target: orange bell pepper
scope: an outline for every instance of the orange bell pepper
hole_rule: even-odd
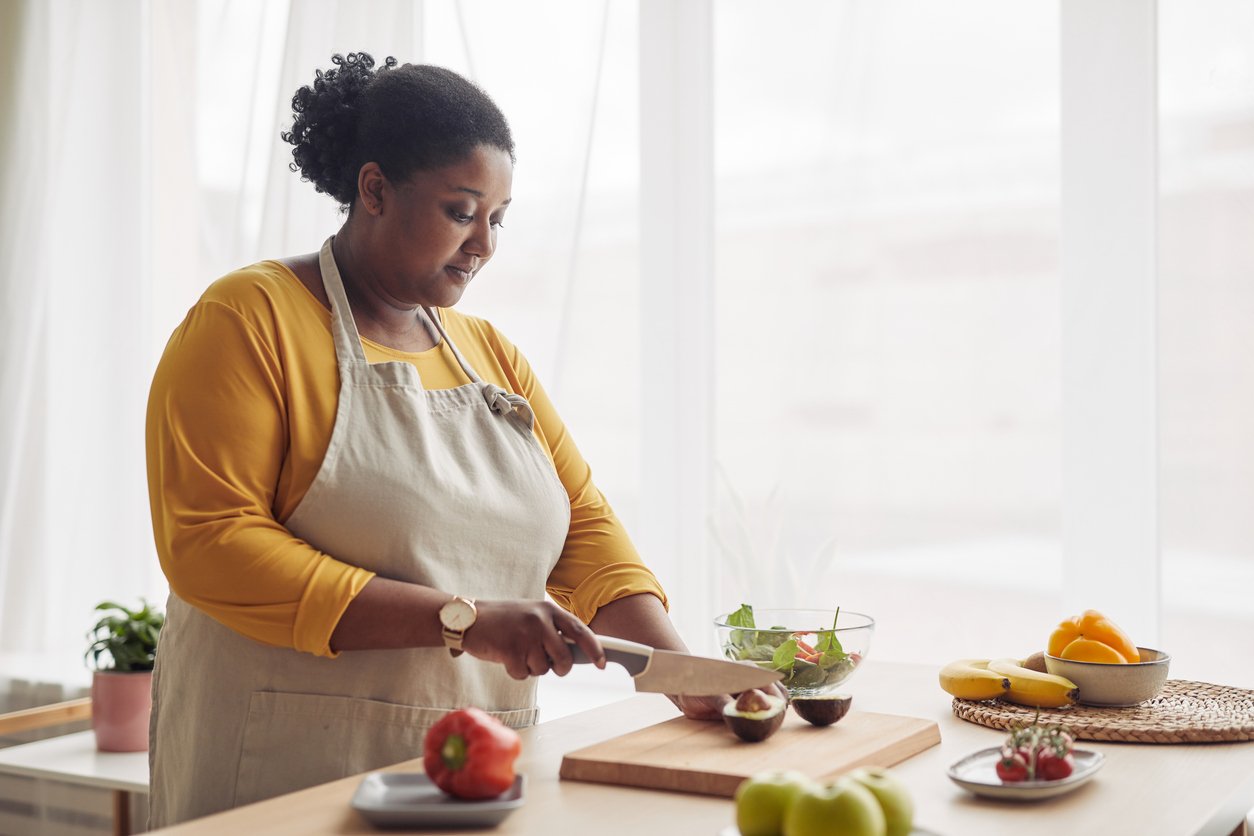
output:
[[[1124,662],[1140,662],[1137,646],[1124,631],[1098,611],[1090,609],[1080,615],[1065,620],[1054,630],[1049,639],[1047,652],[1053,656],[1063,658],[1066,648],[1078,639],[1101,643],[1109,648]]]

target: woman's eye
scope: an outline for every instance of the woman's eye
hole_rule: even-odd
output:
[[[491,220],[491,225],[495,228],[500,229],[504,228],[502,218],[499,218]]]
[[[473,215],[464,214],[456,210],[450,210],[450,215],[457,221],[461,223],[468,223],[473,220]]]

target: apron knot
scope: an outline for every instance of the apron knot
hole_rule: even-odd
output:
[[[534,421],[534,414],[528,402],[523,396],[507,392],[502,388],[489,383],[485,383],[482,390],[486,401],[490,409],[500,415],[507,415],[514,411],[519,412],[530,428]]]

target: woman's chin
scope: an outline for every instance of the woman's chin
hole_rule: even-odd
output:
[[[465,291],[466,285],[458,285],[453,287],[447,287],[443,288],[439,299],[435,303],[434,307],[447,308],[454,307],[461,299]]]

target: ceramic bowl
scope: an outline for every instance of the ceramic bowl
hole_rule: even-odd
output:
[[[1072,680],[1079,688],[1078,702],[1086,705],[1120,707],[1135,706],[1157,695],[1168,677],[1170,655],[1154,649],[1138,647],[1141,661],[1136,663],[1118,664],[1072,661],[1046,654],[1045,663],[1048,672]]]
[[[782,683],[792,697],[825,696],[838,693],[866,657],[875,626],[874,620],[866,615],[841,609],[838,615],[834,610],[754,609],[754,628],[738,626],[730,623],[732,613],[719,616],[715,621],[719,644],[726,658],[739,661],[749,661],[769,670],[779,670],[786,675]],[[827,648],[828,653],[811,655],[807,648]],[[786,644],[795,639],[796,647]]]

